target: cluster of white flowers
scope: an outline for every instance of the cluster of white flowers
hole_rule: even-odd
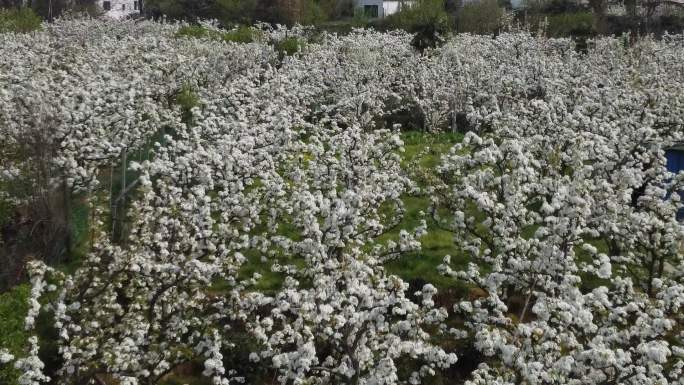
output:
[[[14,358],[15,357],[11,354],[5,349],[0,349],[0,364],[5,364],[11,362]]]
[[[38,385],[42,382],[50,381],[50,377],[45,376],[42,371],[45,366],[38,356],[39,349],[38,344],[38,338],[34,336],[29,338],[28,342],[30,346],[29,351],[27,356],[19,359],[14,364],[15,368],[20,370],[22,373],[18,380],[19,385]]]
[[[311,377],[326,382],[356,384],[392,384],[399,381],[398,369],[393,362],[398,359],[409,358],[425,363],[411,376],[413,383],[419,383],[421,377],[434,374],[436,368],[445,368],[456,362],[456,355],[431,344],[430,340],[443,332],[441,325],[447,316],[446,309],[435,308],[430,298],[433,287],[426,287],[423,292],[426,297],[422,305],[415,304],[403,295],[409,286],[396,276],[387,276],[364,255],[342,255],[325,263],[311,264],[301,271],[301,279],[288,278],[283,289],[273,298],[260,303],[270,309],[268,316],[257,318],[253,323],[253,333],[263,341],[264,350],[258,355],[258,359],[270,358],[276,368],[280,369],[280,381],[298,383]],[[302,281],[308,277],[311,282]]]
[[[478,296],[457,305],[454,310],[465,317],[464,329],[482,355],[494,358],[497,365],[481,365],[473,374],[472,384],[509,383],[633,384],[654,383],[677,383],[681,378],[682,358],[671,353],[684,342],[679,330],[684,321],[680,300],[673,300],[684,289],[681,273],[684,268],[684,228],[674,215],[683,205],[675,191],[682,191],[682,173],[676,176],[666,170],[665,150],[684,140],[684,78],[680,61],[684,46],[681,37],[642,41],[630,49],[616,39],[601,39],[586,56],[574,53],[570,41],[535,39],[513,34],[483,44],[494,44],[505,53],[494,56],[474,74],[462,73],[466,83],[479,85],[467,102],[467,118],[472,131],[442,159],[439,182],[433,188],[433,217],[454,235],[455,242],[472,260],[467,271],[457,271],[446,258],[442,271],[481,289]],[[472,40],[472,49],[487,50],[477,38]]]
[[[683,228],[674,218],[684,177],[665,171],[664,149],[684,139],[684,39],[673,36],[624,48],[620,39],[599,39],[588,55],[575,54],[571,41],[536,38],[526,34],[503,34],[495,39],[462,35],[433,51],[414,52],[407,33],[358,30],[346,36],[322,34],[291,56],[282,56],[267,42],[309,35],[308,30],[262,29],[263,42],[244,44],[176,36],[179,26],[149,22],[59,21],[32,35],[0,35],[0,180],[16,178],[46,152],[56,159],[44,175],[100,202],[111,188],[115,168],[124,175],[119,197],[91,208],[97,217],[93,247],[74,274],[63,274],[34,262],[27,328],[43,310],[52,314],[62,367],[54,374],[64,383],[85,383],[106,374],[125,384],[156,384],[184,363],[203,363],[204,375],[221,385],[243,381],[240,369],[226,366],[225,358],[236,347],[235,332],[244,330],[256,344],[248,360],[274,371],[282,384],[416,384],[457,362],[453,344],[470,343],[487,359],[471,375],[471,383],[665,383],[682,376]],[[427,131],[454,129],[472,131],[442,159],[431,193],[433,221],[455,234],[455,242],[473,263],[465,272],[454,268],[446,257],[443,272],[482,290],[450,311],[436,305],[437,290],[431,283],[417,289],[385,271],[384,262],[421,247],[420,239],[429,229],[425,220],[416,229],[400,229],[405,208],[401,199],[418,188],[401,164],[402,141],[395,123],[408,112],[419,117],[415,123]],[[34,336],[28,356],[15,361],[27,385],[46,381]],[[113,237],[104,223],[121,199],[128,201],[126,230]],[[45,145],[49,151],[22,158],[9,150],[30,143]],[[282,284],[270,291],[257,290],[263,274],[276,275]],[[0,350],[0,363],[15,359]]]

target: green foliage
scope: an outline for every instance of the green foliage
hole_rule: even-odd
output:
[[[255,31],[250,26],[240,26],[233,30],[223,33],[216,30],[211,30],[201,25],[194,24],[181,27],[176,33],[176,37],[197,38],[207,38],[229,42],[244,43],[250,43],[254,41],[256,37]]]
[[[190,86],[184,85],[177,94],[175,98],[175,102],[185,110],[189,110],[188,111],[199,104],[199,98]]]
[[[415,4],[404,8],[398,12],[387,17],[381,23],[384,28],[393,29],[402,29],[416,34],[412,42],[412,46],[421,51],[430,48],[434,48],[440,45],[445,41],[444,35],[453,29],[453,21],[446,10],[444,0],[420,0]]]
[[[585,7],[584,7],[579,3],[573,0],[551,0],[544,4],[544,13],[551,14],[560,14],[575,13],[580,12],[584,10],[589,10]]]
[[[232,31],[227,32],[222,35],[222,39],[227,42],[246,43],[250,43],[254,41],[256,36],[254,32],[251,27],[247,26],[241,26],[236,29]]]
[[[38,30],[40,30],[42,21],[40,17],[34,13],[32,9],[28,8],[22,8],[18,9],[12,8],[14,9],[0,9],[0,33],[14,32],[17,33],[26,33]]]
[[[501,27],[501,22],[504,10],[499,5],[497,0],[483,0],[481,1],[467,4],[462,8],[457,17],[457,29],[459,33],[490,34],[496,33]]]
[[[281,58],[285,56],[291,56],[301,50],[306,46],[306,42],[296,37],[288,37],[275,43],[275,48],[278,52]]]
[[[437,266],[441,264],[445,255],[452,255],[452,263],[461,263],[464,269],[467,265],[467,259],[454,244],[453,234],[437,228],[429,217],[422,217],[421,212],[428,213],[429,203],[429,198],[420,196],[406,196],[402,199],[405,205],[406,213],[399,228],[411,231],[419,225],[421,219],[426,219],[428,226],[428,234],[421,238],[422,250],[404,255],[386,265],[388,272],[395,274],[408,281],[416,279],[422,279],[433,284],[439,288],[445,288],[454,285],[453,279],[442,276],[438,271]],[[399,229],[394,232],[384,235],[381,240],[398,238]]]
[[[573,0],[524,0],[525,8],[529,13],[536,14],[545,14],[549,15],[554,14],[554,15],[566,13],[574,13],[588,10],[586,6],[584,6]]]
[[[587,36],[593,34],[594,16],[591,12],[580,12],[576,13],[567,13],[550,15],[547,19],[548,23],[548,27],[547,34],[552,37],[575,36]]]
[[[595,27],[598,21],[593,13],[589,11],[581,11],[583,12],[561,13],[530,13],[523,22],[533,30],[538,30],[544,25],[544,32],[550,37],[567,37],[586,38],[597,34]]]
[[[498,5],[502,8],[507,10],[511,10],[513,8],[511,0],[497,0]]]
[[[15,208],[14,204],[0,197],[0,227],[1,227],[9,222],[14,212]],[[0,245],[2,244],[3,240],[0,234]],[[4,191],[2,186],[0,183],[0,191]]]
[[[95,0],[31,0],[27,2],[32,10],[40,17],[45,20],[50,21],[63,16],[68,13],[75,14],[84,14],[95,17],[102,13],[101,7],[97,5]]]
[[[418,33],[430,26],[440,33],[446,32],[452,29],[452,23],[448,14],[445,9],[445,5],[444,0],[419,0],[415,5],[406,7],[395,14],[390,15],[385,18],[384,23],[388,28],[395,29],[402,29],[414,33]]]
[[[191,86],[185,83],[177,92],[174,98],[174,103],[181,107],[182,115],[183,122],[187,122],[192,118],[191,109],[199,105],[200,99],[199,97]]]
[[[216,14],[221,21],[225,24],[250,24],[253,22],[257,4],[257,0],[216,0],[215,4]]]
[[[25,343],[29,337],[24,328],[24,318],[28,312],[28,300],[30,293],[30,289],[29,285],[20,285],[7,292],[0,294],[0,347],[8,349],[10,353],[17,357],[24,355]],[[9,365],[0,368],[0,384],[16,384],[19,376],[20,372]]]
[[[351,26],[357,28],[362,28],[367,27],[370,21],[363,9],[359,8],[355,8],[354,11],[353,17],[351,20]]]
[[[355,5],[354,0],[319,0],[318,4],[324,13],[327,20],[333,20],[348,19],[354,17]]]
[[[273,23],[290,24],[298,23],[308,25],[317,25],[328,19],[330,15],[336,15],[343,10],[335,4],[335,0],[301,0],[297,7],[291,8],[290,4],[275,0],[146,0],[145,13],[149,16],[156,18],[163,16],[171,19],[184,20],[195,22],[201,19],[217,19],[226,26],[241,25],[241,24],[250,25],[256,21],[260,21]]]
[[[73,254],[69,259],[75,261],[83,257],[88,252],[89,242],[89,236],[90,222],[89,217],[90,213],[88,205],[86,204],[84,200],[76,200],[72,203],[71,216],[70,220],[71,224],[72,237],[74,244]]]
[[[184,12],[182,5],[178,2],[169,0],[147,0],[145,6],[146,12],[159,16],[163,15],[169,18],[174,19],[182,19]]]
[[[144,0],[144,8],[146,15],[157,18],[164,16],[170,19],[180,20],[195,21],[202,19],[216,18],[216,13],[215,0]]]
[[[401,256],[387,265],[388,272],[395,274],[408,281],[416,279],[421,279],[432,283],[439,288],[453,287],[454,281],[439,274],[437,266],[442,263],[444,255],[451,255],[454,263],[461,262],[465,268],[468,261],[455,245],[452,234],[438,228],[428,215],[424,216],[421,212],[428,214],[430,199],[426,196],[404,196],[403,200],[406,211],[401,224],[394,232],[384,235],[380,241],[397,238],[401,228],[410,231],[419,225],[421,220],[425,219],[428,225],[428,234],[421,239],[422,247],[420,251]],[[442,156],[447,153],[451,147],[462,140],[463,135],[459,133],[437,133],[433,134],[416,131],[410,131],[402,134],[405,150],[402,156],[402,169],[416,171],[415,178],[421,188],[426,188],[425,179],[433,176]]]
[[[204,27],[200,25],[187,25],[180,28],[176,33],[176,37],[200,38],[211,37],[211,31]]]
[[[319,25],[327,20],[327,15],[323,8],[319,2],[315,0],[303,0],[302,5],[302,10],[299,16],[298,22],[303,25]]]
[[[684,33],[684,9],[681,9],[677,12],[673,12],[670,14],[661,15],[658,21],[658,30],[663,32],[666,31],[673,34],[678,33]]]

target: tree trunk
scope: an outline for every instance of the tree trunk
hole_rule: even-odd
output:
[[[65,250],[68,258],[70,258],[73,250],[72,245],[72,236],[71,213],[71,198],[70,189],[67,182],[66,176],[64,176],[63,181],[63,196],[65,236]]]
[[[632,17],[636,16],[637,12],[637,1],[635,0],[625,0],[625,9],[628,16]]]
[[[119,229],[119,240],[123,240],[125,217],[126,198],[125,195],[121,199],[120,203],[117,201],[117,206],[119,209],[118,217],[120,222],[118,227]],[[121,191],[124,191],[126,188],[126,181],[127,159],[127,149],[123,149],[121,168],[122,169]]]

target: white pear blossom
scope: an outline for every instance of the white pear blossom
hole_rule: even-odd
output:
[[[158,384],[184,364],[198,364],[211,383],[225,385],[247,381],[240,367],[229,367],[228,355],[235,353],[285,384],[418,384],[457,363],[457,351],[471,351],[478,364],[465,380],[467,384],[677,384],[684,368],[684,227],[676,219],[684,175],[667,172],[665,150],[684,140],[684,40],[682,36],[646,37],[631,47],[614,37],[595,39],[586,54],[575,53],[573,41],[513,32],[491,37],[458,35],[439,48],[420,53],[411,49],[409,33],[356,30],[345,36],[325,33],[314,37],[308,29],[260,26],[260,38],[249,44],[177,36],[182,24],[84,19],[58,21],[31,35],[0,34],[0,184],[19,183],[83,195],[92,212],[90,249],[75,272],[67,274],[36,261],[29,264],[31,291],[25,323],[30,337],[22,354],[0,350],[0,362],[21,370],[20,385],[48,383],[34,330],[37,317],[52,320],[61,367],[52,376],[57,383],[88,383],[106,376],[121,384]],[[446,255],[439,271],[468,286],[474,295],[455,298],[453,309],[443,309],[435,283],[415,288],[385,270],[385,263],[422,247],[421,240],[434,225],[454,234],[454,243],[467,268]],[[400,128],[467,132],[425,180],[415,180],[414,164],[402,165]],[[404,225],[404,197],[417,193],[429,195],[432,208],[413,229]],[[290,56],[279,55],[271,44],[287,37],[311,38],[304,48]],[[25,192],[7,190],[0,199],[27,205]],[[239,332],[250,340],[253,352],[234,339]],[[277,282],[265,290],[266,276]]]

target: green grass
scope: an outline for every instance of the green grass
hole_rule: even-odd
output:
[[[90,212],[88,204],[84,197],[78,197],[72,201],[71,217],[72,235],[73,246],[72,251],[72,255],[69,256],[69,263],[72,264],[76,261],[79,261],[88,253],[90,245]]]
[[[296,37],[288,37],[284,39],[275,43],[274,47],[279,54],[282,59],[285,56],[291,56],[300,51],[304,49],[306,45],[305,41]]]
[[[428,226],[428,233],[421,240],[421,250],[416,252],[401,256],[387,264],[388,272],[395,274],[406,280],[422,279],[431,283],[440,288],[453,287],[455,284],[453,280],[438,273],[437,266],[441,264],[445,255],[451,255],[453,264],[465,266],[468,261],[456,247],[452,233],[439,229],[429,216],[430,197],[423,195],[414,196],[405,195],[402,199],[404,203],[406,212],[400,225],[396,230],[381,237],[380,242],[398,238],[399,231],[403,229],[410,231],[419,226],[421,220],[425,219]],[[401,134],[405,145],[405,150],[402,156],[402,167],[406,170],[413,170],[419,175],[413,175],[421,188],[425,187],[423,178],[436,175],[436,169],[440,162],[442,155],[448,152],[451,147],[462,140],[463,135],[458,133],[428,133],[413,131]]]
[[[446,154],[451,147],[463,139],[463,134],[446,132],[444,133],[428,133],[416,131],[405,132],[401,136],[405,146],[405,151],[402,155],[402,168],[409,169],[411,165],[415,163],[421,169],[425,171],[433,171],[438,165],[442,155]]]
[[[175,37],[199,38],[210,37],[210,31],[206,28],[200,25],[188,25],[180,28],[176,33]]]
[[[261,278],[256,285],[255,289],[265,293],[273,293],[281,287],[282,281],[282,276],[278,273],[271,271],[272,261],[264,263],[261,260],[262,253],[255,250],[251,250],[245,253],[247,260],[240,270],[240,277],[244,279],[249,279],[256,273],[261,274]]]
[[[254,42],[256,37],[255,32],[251,27],[241,26],[236,29],[232,31],[227,32],[222,35],[222,39],[227,42],[244,43],[249,43]]]
[[[379,242],[386,242],[391,239],[398,239],[400,229],[411,231],[420,225],[421,219],[426,219],[428,224],[428,234],[421,239],[422,245],[421,251],[404,255],[388,264],[388,269],[391,273],[396,274],[407,280],[421,278],[443,287],[450,285],[452,281],[438,274],[436,269],[446,255],[450,255],[456,264],[462,263],[464,267],[467,261],[460,258],[460,251],[455,247],[452,234],[436,227],[429,218],[420,213],[427,213],[430,203],[428,197],[420,194],[416,196],[404,195],[403,200],[406,211],[399,227],[393,231],[380,237]],[[423,173],[433,174],[440,160],[441,155],[445,153],[456,143],[462,139],[462,135],[453,133],[439,133],[435,134],[414,131],[401,134],[406,149],[402,155],[402,165],[407,171],[418,165],[417,170]],[[74,272],[87,252],[90,245],[89,211],[88,206],[82,197],[77,197],[72,201],[73,254],[59,269],[66,272]],[[280,287],[282,276],[270,270],[271,263],[261,262],[261,253],[253,250],[245,253],[247,260],[240,273],[241,277],[247,278],[256,273],[262,274],[262,278],[256,288],[268,292],[276,290]],[[196,101],[190,90],[184,89],[178,94],[176,102],[182,105],[194,105]],[[282,234],[297,240],[297,229],[287,223],[282,223],[280,230]],[[116,167],[114,174],[113,196],[117,197],[121,187],[120,167]],[[216,282],[210,290],[216,292],[226,289],[221,282]],[[127,183],[137,178],[137,173],[127,169]],[[136,153],[131,153],[128,161],[137,160]],[[297,261],[286,261],[292,263]]]
[[[428,212],[430,200],[426,193],[420,192],[414,195],[405,195],[402,199],[406,210],[400,225],[393,231],[380,237],[377,242],[386,242],[391,239],[398,239],[400,230],[412,231],[425,219],[428,224],[428,234],[421,239],[423,249],[399,257],[386,265],[388,273],[397,275],[408,281],[421,280],[432,283],[441,290],[448,289],[446,296],[453,296],[455,300],[465,289],[464,285],[450,278],[441,276],[436,269],[446,255],[451,255],[453,264],[457,267],[468,262],[456,246],[451,233],[438,229],[424,213]],[[462,135],[450,133],[429,134],[422,132],[407,132],[402,134],[406,149],[402,155],[402,168],[418,179],[419,186],[424,187],[424,181],[420,176],[435,175],[441,156],[462,139]],[[13,353],[21,353],[27,337],[23,330],[23,318],[27,312],[28,286],[24,285],[0,296],[0,327],[10,333],[0,333],[0,346],[8,346]],[[72,219],[75,256],[60,269],[67,272],[74,272],[89,247],[90,228],[88,207],[82,197],[75,197],[72,206]],[[244,251],[247,260],[240,270],[240,277],[246,279],[258,272],[262,277],[254,288],[269,295],[279,289],[282,283],[282,276],[271,271],[271,262],[260,261],[262,253],[257,250]],[[177,374],[168,377],[162,383],[166,385],[204,385],[210,383],[206,378]],[[48,342],[52,337],[49,331],[39,328],[46,356],[57,356],[55,345]],[[298,240],[298,229],[288,222],[280,224],[279,233]],[[226,282],[216,281],[206,290],[211,294],[220,295],[231,288]],[[16,373],[11,368],[0,371],[0,383],[15,383]],[[114,169],[114,197],[122,190],[120,165]],[[181,92],[175,102],[188,106],[195,104],[189,91],[186,96]],[[93,198],[105,205],[109,203],[108,190],[105,195]],[[137,177],[135,172],[127,170],[127,184]],[[141,155],[133,152],[128,156],[128,161],[136,160]],[[290,259],[279,262],[295,264],[303,262]],[[267,383],[258,379],[255,383]],[[108,184],[109,178],[108,171],[106,177]]]
[[[454,285],[454,281],[439,274],[437,268],[442,262],[446,254],[452,256],[452,264],[466,266],[468,261],[456,247],[451,233],[438,228],[427,214],[430,205],[429,198],[420,196],[404,196],[403,200],[406,210],[403,220],[396,230],[383,235],[378,241],[385,242],[391,239],[398,239],[399,233],[402,229],[410,232],[420,225],[421,220],[425,219],[428,226],[428,233],[420,239],[421,243],[421,250],[403,255],[387,264],[388,272],[395,274],[406,280],[422,279],[431,283],[440,288],[450,287]],[[422,216],[421,212],[426,214]]]
[[[23,356],[26,342],[28,338],[28,334],[24,329],[24,318],[28,311],[28,298],[30,294],[30,287],[27,283],[16,287],[7,292],[0,294],[0,348],[8,349],[10,353],[17,357]],[[15,384],[20,374],[21,373],[10,365],[0,366],[0,384]]]
[[[244,43],[250,43],[255,41],[257,36],[255,30],[247,26],[241,26],[233,30],[226,32],[220,32],[215,30],[211,30],[201,25],[189,25],[179,28],[175,35],[178,38],[206,38],[216,40],[222,40],[227,42]]]
[[[398,240],[400,230],[413,231],[425,219],[428,225],[428,234],[421,239],[422,247],[420,251],[405,254],[389,262],[386,267],[389,273],[398,275],[406,280],[421,279],[432,283],[439,288],[462,287],[452,279],[438,274],[437,266],[441,264],[445,255],[450,255],[455,266],[466,266],[468,261],[455,245],[452,234],[438,228],[427,214],[430,203],[429,198],[421,193],[415,196],[407,194],[402,199],[404,204],[405,212],[400,225],[392,231],[382,235],[376,241],[383,244],[391,240]],[[406,171],[417,165],[417,170],[422,173],[434,174],[441,157],[455,144],[462,140],[462,134],[452,133],[442,133],[432,134],[421,132],[407,132],[402,134],[402,139],[405,143],[405,150],[402,156],[402,165]],[[255,289],[268,293],[272,293],[279,288],[282,282],[282,276],[271,271],[272,260],[266,263],[261,261],[262,254],[255,249],[244,252],[247,260],[240,270],[240,278],[250,278],[255,272],[263,275]],[[288,223],[282,223],[279,227],[279,233],[295,240],[299,239],[297,228]],[[229,289],[225,283],[220,281],[213,284],[209,291],[219,293]],[[296,264],[302,261],[280,260],[280,263]]]

